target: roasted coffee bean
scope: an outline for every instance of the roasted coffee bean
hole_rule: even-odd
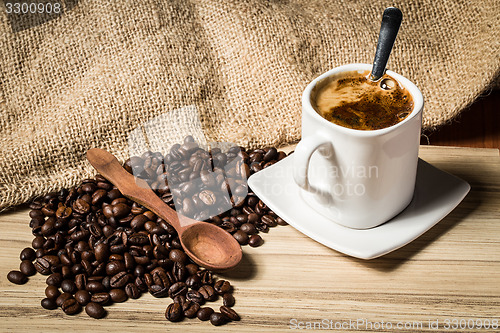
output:
[[[153,254],[156,259],[164,259],[168,258],[169,252],[166,247],[161,244],[159,244],[155,246],[153,250]]]
[[[207,206],[209,207],[213,206],[216,202],[216,196],[213,191],[207,190],[202,190],[198,195],[199,199]]]
[[[97,206],[105,200],[107,193],[108,192],[104,189],[98,189],[97,191],[92,194],[92,199],[91,203],[93,206]]]
[[[128,252],[124,253],[124,263],[127,271],[132,271],[135,267],[136,264],[135,263],[134,257]]]
[[[240,319],[240,317],[233,309],[226,306],[221,306],[220,308],[220,312],[224,315],[231,320],[235,321],[239,321]]]
[[[154,284],[149,287],[149,291],[152,296],[157,298],[161,298],[166,297],[169,295],[169,288],[164,287],[159,285]]]
[[[244,232],[248,235],[252,235],[256,233],[257,233],[257,229],[255,228],[254,224],[248,223],[244,223],[240,226],[240,230]]]
[[[210,172],[206,170],[201,170],[200,172],[200,176],[201,180],[203,183],[207,188],[211,188],[215,186],[216,184],[215,179],[212,172]]]
[[[280,217],[276,217],[277,224],[280,225],[287,225],[289,224]]]
[[[87,278],[85,274],[83,273],[76,275],[74,279],[75,285],[78,290],[81,290],[86,289],[87,283]]]
[[[62,281],[63,281],[63,278],[61,273],[53,273],[47,277],[46,282],[47,285],[59,287],[60,286]]]
[[[183,264],[179,262],[175,262],[173,267],[172,270],[172,274],[175,281],[184,281],[186,276],[187,276],[188,272],[186,268]]]
[[[199,319],[202,321],[206,321],[210,319],[210,317],[214,312],[214,310],[212,308],[208,307],[202,307],[204,308],[200,308],[197,314],[198,319]]]
[[[113,261],[108,262],[106,266],[106,274],[110,275],[111,276],[115,275],[126,270],[126,266],[125,266],[124,262],[120,261],[113,260]]]
[[[113,288],[121,288],[125,286],[128,282],[129,280],[129,276],[126,272],[122,271],[114,275],[110,280],[110,286]]]
[[[131,235],[130,235],[128,239],[128,242],[133,245],[145,245],[149,243],[149,239],[147,235],[143,233],[135,233]]]
[[[64,252],[59,254],[60,261],[62,265],[68,266],[73,264],[69,256],[66,252]]]
[[[7,279],[11,282],[15,284],[20,284],[18,285],[25,284],[28,280],[28,279],[25,274],[21,273],[23,272],[12,270],[14,271],[10,271],[7,275]]]
[[[75,201],[72,206],[73,210],[79,214],[83,215],[87,214],[90,210],[90,206],[86,201],[81,198]]]
[[[102,305],[94,302],[89,302],[85,307],[85,312],[91,317],[97,319],[103,318],[106,314],[106,310],[104,309]]]
[[[109,294],[113,302],[118,303],[125,302],[128,298],[127,294],[126,293],[123,289],[113,289],[109,291]]]
[[[270,161],[278,159],[278,152],[276,148],[272,147],[273,148],[269,148],[269,150],[264,154],[263,159],[266,162],[270,162]]]
[[[33,248],[28,247],[24,249],[23,249],[20,254],[20,260],[28,260],[32,261],[36,259],[35,250],[34,252]]]
[[[222,280],[218,280],[214,285],[214,290],[218,293],[216,294],[222,295],[227,293],[231,291],[232,288],[230,283],[228,282],[230,281]]]
[[[169,288],[171,284],[167,274],[166,273],[162,267],[157,267],[151,271],[151,275],[153,280],[155,284],[162,286],[166,288]]]
[[[178,295],[173,298],[173,302],[176,303],[180,304],[181,306],[185,306],[184,305],[187,301],[186,297],[183,295]]]
[[[142,277],[145,273],[145,270],[143,266],[139,265],[137,265],[134,269],[134,276],[138,277]]]
[[[188,308],[184,310],[184,316],[188,318],[192,318],[196,317],[198,310],[199,312],[200,307],[201,306],[197,303],[192,302]]]
[[[103,305],[104,305],[108,304],[111,300],[109,293],[105,292],[100,292],[102,293],[97,293],[92,295],[91,298],[91,302],[97,303]]]
[[[248,222],[254,224],[260,220],[260,219],[259,215],[254,212],[252,212],[248,214]]]
[[[221,228],[225,230],[229,233],[233,233],[237,231],[237,229],[233,222],[227,221],[223,221],[220,226]]]
[[[247,204],[251,207],[255,207],[259,202],[259,198],[258,198],[255,196],[248,196],[247,200]]]
[[[68,279],[61,281],[61,288],[65,293],[74,294],[77,290],[77,288],[74,282],[74,281]]]
[[[195,264],[192,263],[190,264],[185,265],[185,267],[187,271],[188,275],[195,275],[199,270],[199,266]]]
[[[69,299],[73,297],[71,294],[67,293],[62,293],[58,298],[57,296],[56,302],[57,306],[61,307],[64,302]]]
[[[225,315],[219,312],[213,312],[210,316],[210,321],[212,325],[217,326],[218,326],[222,325],[226,323],[228,319]]]
[[[122,255],[120,254],[111,254],[109,257],[109,261],[112,262],[110,261],[115,261],[122,262],[124,259]]]
[[[140,277],[137,277],[134,282],[134,283],[141,292],[146,292],[148,289],[148,285],[146,284],[144,279]]]
[[[213,301],[217,299],[217,295],[213,287],[209,285],[203,285],[203,286],[199,288],[198,292],[202,295],[204,299],[209,301]]]
[[[70,266],[62,266],[61,271],[62,277],[65,278],[69,278],[73,276],[72,267]],[[35,266],[36,268],[36,265]],[[38,272],[38,269],[37,270]]]
[[[196,273],[200,277],[202,284],[212,285],[213,283],[213,276],[211,272],[207,270],[202,270]]]
[[[58,298],[61,294],[58,288],[54,286],[47,286],[45,290],[45,293],[46,297],[54,300]]]
[[[107,196],[109,200],[113,200],[117,198],[121,197],[121,194],[119,190],[117,189],[113,189],[108,192]]]
[[[112,208],[113,218],[118,219],[122,218],[126,216],[130,213],[130,207],[124,203],[119,203],[112,206]]]
[[[31,210],[29,214],[30,218],[35,219],[43,219],[45,217],[43,213],[39,210]],[[26,259],[22,259],[20,260],[24,260]]]
[[[225,293],[223,296],[223,305],[227,307],[230,307],[234,306],[235,302],[235,299],[232,293]]]
[[[42,236],[37,236],[33,239],[32,243],[32,247],[35,249],[39,249],[42,248],[45,241],[45,238]]]
[[[189,290],[186,295],[186,299],[190,300],[192,302],[202,305],[205,303],[205,299],[201,293],[195,290]]]
[[[256,234],[255,235],[251,235],[249,239],[248,244],[252,247],[257,247],[262,245],[263,244],[263,240],[260,235]]]
[[[201,287],[202,283],[200,277],[196,275],[192,275],[188,277],[185,282],[186,284],[189,288],[198,289]]]
[[[248,234],[241,230],[237,230],[234,234],[233,232],[233,237],[237,240],[239,244],[244,245],[245,245],[248,243],[249,239]]]
[[[54,234],[56,230],[55,227],[55,222],[52,218],[51,220],[48,219],[41,227],[41,233],[46,237]]]
[[[83,306],[87,305],[90,301],[91,300],[91,296],[89,292],[85,290],[80,290],[75,293],[74,297],[77,301],[77,302]]]
[[[183,313],[181,305],[177,303],[171,303],[166,309],[165,314],[165,318],[170,321],[173,322],[179,321],[183,319]]]
[[[20,264],[20,270],[24,275],[29,276],[35,275],[37,272],[31,260],[23,260]]]
[[[182,213],[186,216],[192,216],[195,212],[196,210],[193,202],[192,199],[188,198],[184,198],[182,201]]]
[[[261,222],[265,224],[270,227],[273,227],[277,226],[277,222],[275,218],[270,215],[263,215],[261,218]]]
[[[65,314],[72,315],[76,314],[81,311],[81,305],[73,298],[69,298],[63,303],[61,307]]]
[[[36,271],[43,275],[49,275],[51,272],[50,267],[50,263],[43,257],[39,258],[37,258],[34,264]]]
[[[128,297],[132,299],[136,299],[140,297],[141,293],[140,291],[134,283],[128,283],[125,287],[125,291]]]
[[[59,219],[66,219],[71,216],[72,210],[72,209],[63,205],[61,205],[57,210],[55,214],[55,216]]]
[[[172,284],[168,290],[168,296],[172,298],[179,295],[186,295],[187,291],[187,288],[186,283],[182,282],[177,282],[173,284]]]
[[[58,256],[54,255],[45,255],[45,256],[41,258],[45,259],[48,262],[50,266],[56,266],[60,264],[60,260]]]
[[[93,293],[105,292],[106,290],[106,288],[101,282],[97,281],[90,281],[86,284],[85,288],[88,292]]]
[[[41,305],[42,307],[48,310],[53,310],[57,308],[58,307],[55,300],[53,299],[48,298],[44,298],[43,300],[42,298]]]
[[[104,243],[100,243],[95,247],[94,251],[96,260],[99,262],[103,262],[107,260],[109,255],[109,248],[108,244]]]
[[[174,249],[170,251],[169,255],[169,259],[175,262],[178,262],[184,264],[187,260],[187,256],[182,250],[178,249]]]

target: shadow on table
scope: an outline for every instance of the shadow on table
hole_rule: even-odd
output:
[[[247,280],[252,279],[256,276],[257,272],[257,266],[252,259],[250,255],[249,255],[243,251],[243,256],[241,262],[233,269],[229,271],[216,274],[219,275],[218,276],[233,280]]]
[[[346,257],[363,265],[383,272],[390,272],[395,270],[406,262],[412,259],[418,253],[449,231],[475,211],[480,204],[482,200],[480,189],[485,185],[475,179],[471,174],[457,174],[455,175],[467,181],[471,186],[471,190],[461,203],[446,217],[429,230],[412,242],[384,256],[370,260],[365,260],[347,256]]]

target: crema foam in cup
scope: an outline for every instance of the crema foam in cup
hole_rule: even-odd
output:
[[[370,71],[348,71],[328,78],[319,83],[313,91],[311,97],[311,103],[314,109],[324,118],[331,122],[341,126],[358,130],[375,130],[392,126],[403,120],[412,112],[414,104],[411,94],[398,81],[386,74],[379,80],[375,82],[369,79]]]

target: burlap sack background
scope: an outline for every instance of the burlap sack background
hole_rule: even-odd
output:
[[[300,139],[300,95],[307,83],[322,72],[339,65],[354,62],[372,63],[383,8],[394,4],[404,12],[404,20],[388,67],[415,82],[422,90],[426,100],[424,127],[433,128],[451,119],[495,81],[500,67],[500,1],[397,1],[393,2],[373,0],[353,1],[177,0],[112,1],[82,0],[63,4],[66,13],[44,23],[20,30],[4,11],[0,15],[0,209],[21,203],[46,192],[72,186],[94,172],[85,160],[86,149],[93,147],[106,147],[123,160],[129,155],[127,135],[146,121],[186,106],[194,106],[199,114],[203,131],[208,140],[233,142],[246,146],[263,146],[289,143]],[[166,142],[183,136],[190,126],[167,126],[160,135]]]

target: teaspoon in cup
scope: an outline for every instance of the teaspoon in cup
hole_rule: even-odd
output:
[[[369,77],[371,81],[377,81],[384,75],[389,57],[402,21],[402,13],[398,8],[390,7],[385,9],[383,14],[379,36],[374,60],[372,70]]]

